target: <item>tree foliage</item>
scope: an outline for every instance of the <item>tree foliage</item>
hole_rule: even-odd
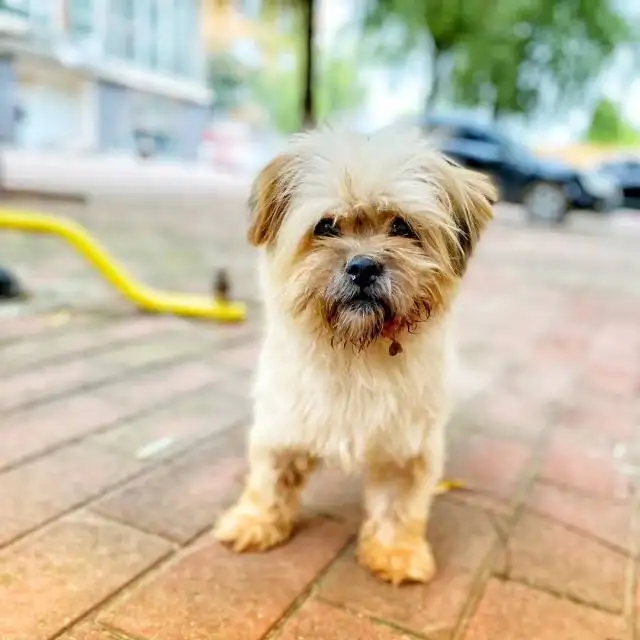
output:
[[[319,3],[315,0],[265,0],[262,5],[264,13],[273,15],[280,11],[286,11],[295,13],[302,36],[298,52],[298,56],[302,63],[298,68],[301,79],[298,85],[300,89],[300,95],[301,123],[307,126],[312,126],[318,117],[315,111],[316,101],[314,95],[317,69],[316,64],[317,53],[315,47],[316,25],[316,15]]]
[[[247,71],[237,58],[227,52],[222,52],[211,55],[207,64],[207,78],[209,87],[213,90],[214,98],[213,108],[218,111],[226,112],[236,107],[242,98],[242,93],[247,81]]]
[[[611,100],[603,99],[598,104],[593,113],[591,123],[587,135],[587,139],[591,142],[605,144],[612,144],[635,145],[640,144],[640,133],[631,126],[621,115],[617,106]]]
[[[495,112],[528,113],[545,104],[561,108],[584,100],[590,82],[598,76],[612,56],[618,45],[634,41],[631,27],[613,7],[613,0],[514,0],[509,12],[503,12],[499,24],[492,22],[487,33],[468,38],[457,57],[455,85],[457,98],[463,103],[474,104],[487,99]]]
[[[255,100],[266,109],[274,126],[282,133],[292,133],[299,130],[303,123],[303,114],[300,108],[301,89],[304,81],[298,64],[288,67],[282,67],[262,70],[253,74],[251,80],[251,92]],[[365,94],[365,88],[359,78],[357,64],[349,58],[340,56],[329,56],[319,59],[314,94],[314,111],[320,122],[338,114],[357,108],[362,104]]]
[[[531,112],[553,98],[558,105],[581,99],[586,84],[599,74],[620,43],[637,43],[634,31],[614,7],[613,0],[430,0],[367,0],[367,10],[364,22],[369,31],[378,29],[384,24],[395,25],[401,36],[387,51],[397,56],[425,41],[429,42],[433,73],[432,94],[439,94],[445,75],[455,99],[465,104],[490,106],[495,113],[510,112]]]

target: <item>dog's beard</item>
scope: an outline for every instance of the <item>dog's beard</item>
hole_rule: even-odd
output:
[[[430,304],[425,300],[413,300],[387,279],[381,279],[373,285],[362,290],[343,279],[329,283],[322,299],[322,313],[326,326],[329,328],[332,346],[351,346],[360,352],[382,337],[393,341],[402,330],[413,332],[418,324],[430,317]]]

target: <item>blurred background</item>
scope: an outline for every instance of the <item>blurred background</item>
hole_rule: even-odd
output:
[[[187,277],[225,264],[233,271],[242,294],[251,297],[249,269],[238,256],[244,226],[243,202],[252,176],[283,144],[289,134],[319,122],[336,121],[366,131],[404,121],[428,131],[447,154],[466,165],[489,173],[501,188],[501,214],[523,221],[559,225],[606,219],[623,226],[637,223],[640,191],[640,5],[629,0],[504,0],[498,4],[479,0],[0,0],[0,185],[13,207],[44,209],[78,219],[143,276],[190,290],[202,287],[204,276]],[[102,290],[72,258],[60,277],[44,266],[61,252],[30,237],[2,234],[0,254],[44,293],[71,289],[91,293]],[[224,230],[207,212],[226,211]],[[193,243],[208,241],[201,251],[189,251]],[[170,245],[172,260],[159,259]]]
[[[404,119],[420,121],[425,115],[452,114],[502,129],[538,152],[578,163],[633,157],[640,140],[640,85],[638,59],[639,6],[631,0],[505,0],[498,5],[484,0],[4,0],[0,0],[0,141],[5,147],[29,154],[131,155],[204,163],[235,170],[255,169],[282,139],[306,123],[339,119],[366,130]],[[614,166],[609,171],[620,175],[630,167]]]
[[[640,1],[632,0],[0,0],[0,636],[5,640],[213,639],[393,637],[403,629],[415,638],[637,640],[640,634]],[[439,497],[429,533],[441,571],[433,585],[394,593],[361,572],[345,544],[359,516],[360,488],[321,474],[304,507],[324,524],[307,528],[308,536],[260,559],[227,559],[209,535],[217,514],[240,491],[251,384],[262,331],[254,252],[245,242],[249,182],[292,133],[329,119],[366,131],[401,122],[419,126],[448,156],[494,177],[502,198],[473,260],[453,312],[462,321],[460,401],[449,428],[450,457],[446,475],[464,488]],[[144,287],[201,294],[206,307],[222,289],[247,304],[246,322],[230,325],[143,314],[62,238],[6,229],[11,212],[52,214],[80,223]],[[317,575],[328,578],[316,627],[295,626],[315,600]],[[369,619],[390,621],[384,637]],[[123,587],[132,608],[119,608]]]

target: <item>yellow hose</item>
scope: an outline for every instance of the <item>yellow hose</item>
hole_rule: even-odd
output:
[[[246,319],[246,306],[240,302],[218,301],[201,296],[161,291],[145,286],[134,279],[126,271],[83,227],[73,221],[39,213],[0,210],[0,228],[17,231],[55,235],[67,241],[91,263],[122,295],[144,311],[162,314],[171,314],[229,322],[237,322]]]

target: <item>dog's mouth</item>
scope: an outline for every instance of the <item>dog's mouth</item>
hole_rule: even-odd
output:
[[[352,296],[349,300],[345,302],[344,306],[347,310],[362,316],[370,316],[378,318],[384,323],[390,322],[394,319],[395,315],[387,301],[383,298],[370,293],[366,291],[360,291]]]

